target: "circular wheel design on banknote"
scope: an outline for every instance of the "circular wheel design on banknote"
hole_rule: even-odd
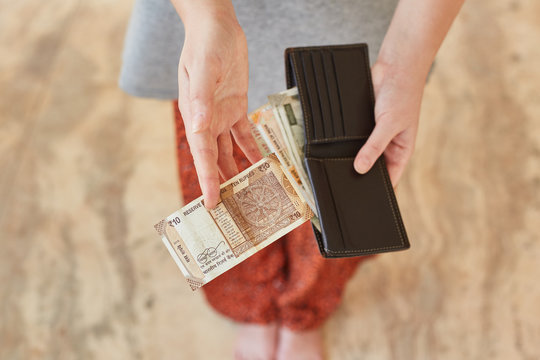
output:
[[[239,208],[244,218],[253,225],[258,226],[265,226],[269,225],[280,217],[283,207],[282,201],[279,196],[271,186],[262,184],[252,186],[250,190],[244,193],[240,201]]]

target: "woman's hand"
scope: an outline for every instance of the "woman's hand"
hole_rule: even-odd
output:
[[[435,56],[448,30],[462,5],[464,0],[440,0],[435,2],[428,0],[400,0],[378,55],[378,59],[372,70],[375,95],[375,111],[376,125],[370,137],[358,153],[354,163],[355,169],[361,173],[367,172],[379,156],[384,152],[392,184],[396,186],[413,152],[417,130],[421,101],[426,78]]]
[[[426,77],[422,75],[415,76],[412,72],[401,71],[382,63],[376,63],[372,68],[372,74],[375,96],[375,113],[376,125],[372,133],[355,158],[354,165],[357,172],[364,173],[370,169],[380,155],[384,154],[392,184],[396,187],[400,179],[405,167],[413,153],[417,131],[421,101]]]
[[[207,208],[213,208],[219,201],[219,174],[226,179],[236,175],[238,171],[233,155],[232,135],[242,150],[251,162],[255,162],[262,158],[252,134],[247,117],[248,59],[246,38],[236,18],[231,4],[227,1],[209,1],[201,0],[189,5],[185,3],[179,12],[185,25],[186,37],[180,59],[178,72],[179,94],[178,102],[186,130],[186,136],[194,159],[194,163]]]

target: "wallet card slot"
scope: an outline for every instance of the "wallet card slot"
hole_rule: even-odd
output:
[[[314,136],[314,130],[312,124],[311,126],[312,110],[311,101],[309,97],[306,93],[305,67],[303,65],[303,60],[301,52],[292,52],[289,56],[292,72],[291,70],[292,75],[288,76],[288,83],[297,86],[301,101],[304,120],[304,126],[306,138],[306,154],[309,154],[309,142]],[[299,62],[302,66],[299,67]]]
[[[309,99],[311,112],[313,139],[321,138],[325,138],[325,133],[322,116],[322,110],[315,81],[315,75],[312,58],[310,53],[300,53],[304,75],[304,80],[308,94],[307,98]]]
[[[332,118],[330,106],[331,107],[329,99],[328,88],[326,77],[326,70],[323,64],[322,56],[322,52],[318,51],[312,52],[312,59],[315,76],[314,79],[317,90],[320,103],[325,138],[330,137],[335,137],[333,122],[336,121]]]
[[[310,174],[310,180],[317,198],[317,208],[323,232],[323,243],[331,248],[331,253],[347,256],[348,249],[361,249],[366,253],[389,251],[393,249],[399,249],[408,248],[408,244],[395,198],[385,170],[385,164],[382,157],[378,159],[370,171],[365,174],[358,174],[354,169],[353,165],[354,157],[346,158],[319,159],[313,158],[305,159],[309,174],[311,168],[316,169],[317,178]],[[358,226],[362,224],[369,224],[369,226]],[[385,244],[382,248],[381,243]]]
[[[334,137],[341,137],[345,136],[345,132],[343,116],[342,112],[339,92],[339,88],[337,84],[337,77],[332,53],[328,51],[321,51],[324,69],[324,73],[326,77],[326,83],[328,91],[329,100],[332,122],[334,130]]]
[[[338,49],[333,52],[333,56],[338,86],[342,91],[340,91],[340,101],[343,114],[345,134],[349,136],[356,136],[369,135],[373,129],[374,125],[374,105],[369,64],[368,60],[364,58],[368,54],[364,55],[360,49],[351,48],[349,49]]]
[[[320,221],[322,240],[322,246],[325,250],[329,247],[326,234],[331,234],[338,235],[342,234],[341,225],[336,214],[337,213],[333,196],[324,163],[318,159],[306,158],[305,163],[310,181],[312,185],[316,201],[317,215]]]

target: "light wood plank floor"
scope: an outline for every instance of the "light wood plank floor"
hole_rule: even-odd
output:
[[[129,98],[116,87],[123,38],[131,2],[57,0],[39,1],[0,1],[0,359],[231,359],[235,325],[207,308],[201,293],[192,294],[152,228],[154,222],[180,206],[175,164],[171,105],[167,103]],[[481,0],[467,2],[440,53],[425,94],[416,152],[397,193],[413,248],[406,252],[384,255],[360,268],[346,291],[343,305],[325,326],[328,359],[374,359],[540,359],[540,45],[540,2],[533,0]]]

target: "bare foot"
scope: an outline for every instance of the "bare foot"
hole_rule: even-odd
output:
[[[281,327],[279,335],[279,343],[277,353],[277,360],[323,360],[324,356],[323,337],[320,329],[296,332],[285,327]]]
[[[239,324],[235,349],[235,360],[274,360],[276,352],[278,337],[278,328],[277,324],[270,324],[266,325],[256,324]]]

